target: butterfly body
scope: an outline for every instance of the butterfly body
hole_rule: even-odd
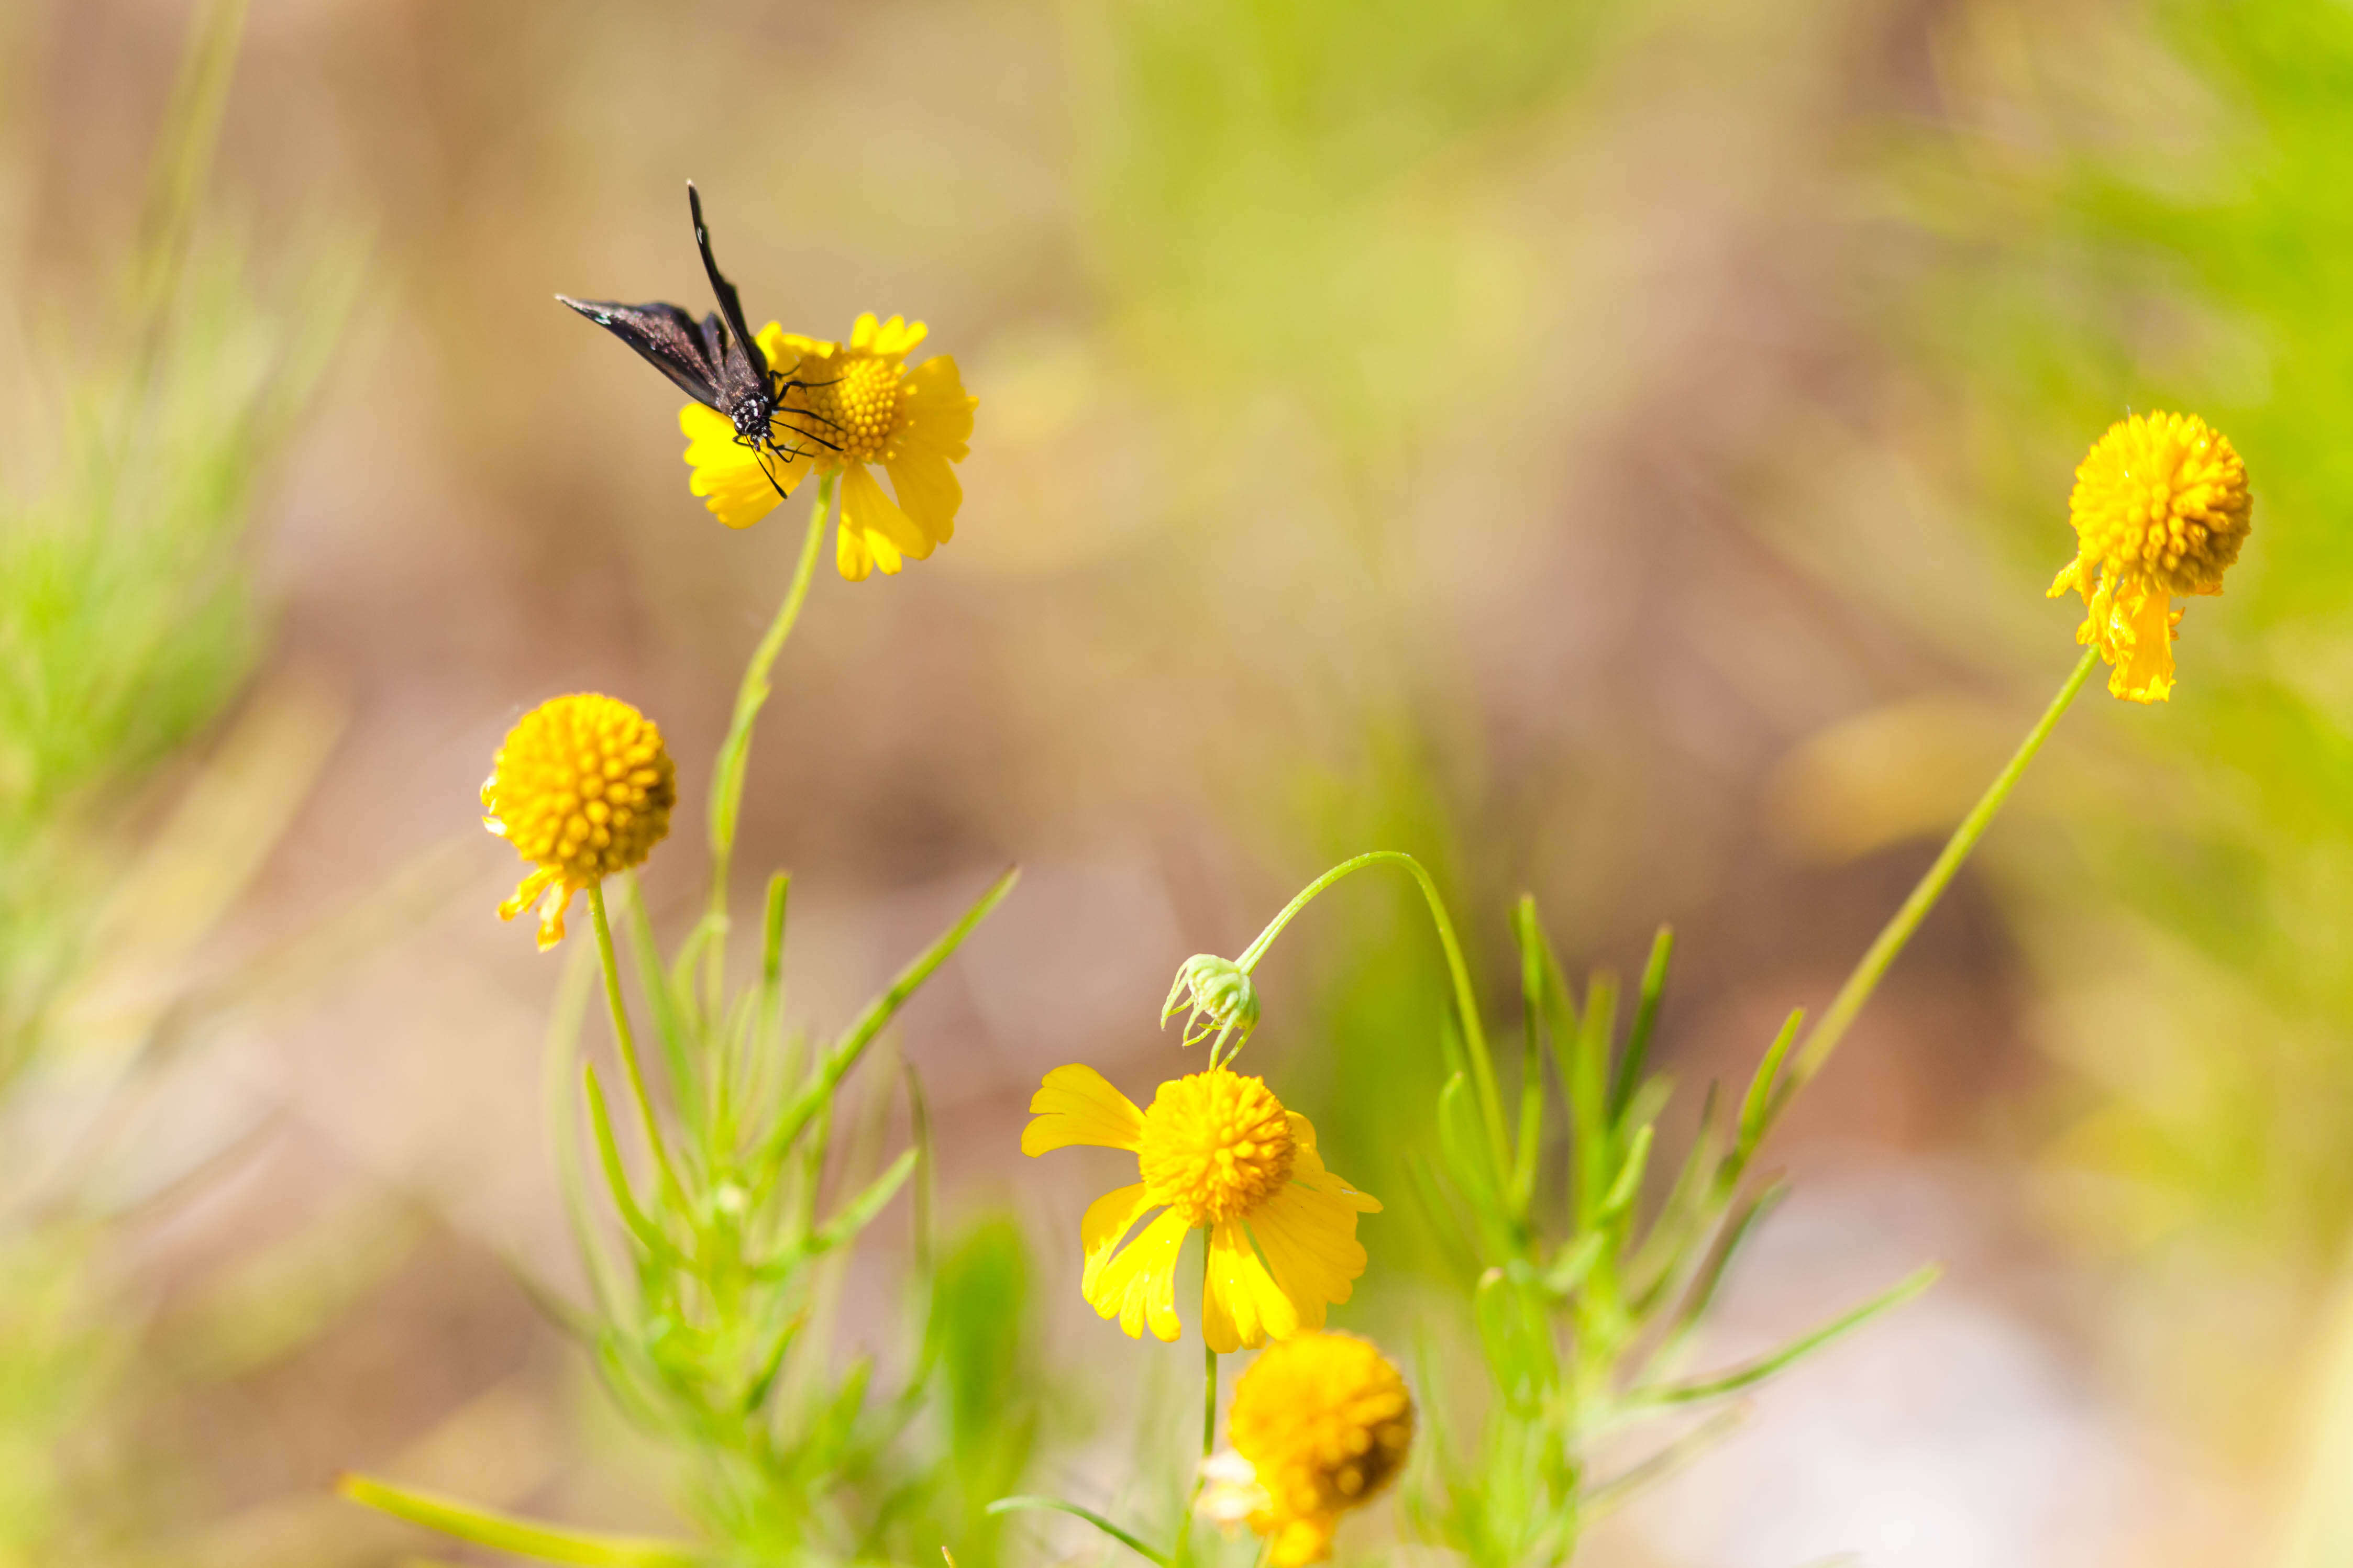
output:
[[[558,294],[557,300],[615,334],[689,395],[731,419],[740,443],[762,453],[789,458],[800,449],[779,446],[776,437],[778,410],[791,389],[806,385],[770,366],[756,337],[747,329],[737,291],[716,266],[695,186],[689,183],[690,202],[698,246],[720,310],[698,321],[683,308],[662,300],[638,304],[578,300]],[[786,429],[821,447],[833,447],[821,433],[787,425]],[[823,424],[821,416],[797,407],[791,411]]]

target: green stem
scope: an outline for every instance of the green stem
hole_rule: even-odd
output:
[[[739,821],[752,731],[771,691],[770,672],[795,625],[811,585],[836,486],[833,477],[819,479],[818,491],[788,592],[745,668],[739,686],[729,732],[721,751],[710,798],[710,841],[712,870],[708,915],[723,933],[727,918],[729,869]],[[723,998],[724,941],[712,942],[706,976],[712,1016]]]
[[[1939,899],[2087,679],[2100,658],[2097,647],[2087,648],[2066,681],[2011,758],[1953,833],[1941,853],[1869,948],[1807,1037],[1777,1096],[1776,1109],[1820,1072],[1885,973]]]
[[[1417,859],[1402,851],[1371,851],[1340,863],[1310,883],[1276,916],[1236,961],[1236,966],[1248,974],[1264,955],[1281,931],[1317,896],[1353,872],[1377,863],[1396,863],[1409,870],[1425,898],[1446,960],[1467,1047],[1482,1114],[1499,1175],[1506,1184],[1510,1181],[1512,1152],[1489,1049],[1466,963],[1450,916],[1432,879]]]
[[[617,963],[601,883],[590,883],[587,892],[607,999],[621,1059],[644,1125],[645,1134],[667,1193],[682,1201],[683,1188],[671,1163],[642,1070],[620,984]]]

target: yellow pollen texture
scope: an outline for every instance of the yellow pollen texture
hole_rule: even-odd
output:
[[[1284,1109],[1259,1078],[1246,1078],[1221,1068],[1165,1082],[1143,1116],[1138,1166],[1154,1203],[1168,1205],[1190,1226],[1219,1223],[1245,1215],[1283,1189],[1291,1175],[1296,1150]]]
[[[627,703],[601,695],[581,694],[553,699],[526,714],[506,736],[481,794],[488,825],[540,870],[525,883],[575,890],[641,863],[667,832],[675,795],[674,768],[657,727]]]
[[[2172,595],[2219,594],[2224,572],[2237,558],[2251,529],[2252,501],[2244,464],[2227,439],[2196,416],[2162,413],[2132,416],[2112,426],[2080,465],[2070,503],[2071,520],[2079,536],[2081,559],[2121,575],[2143,575]]]
[[[1345,1333],[1310,1331],[1282,1342],[1264,1352],[1239,1380],[1228,1426],[1234,1449],[1250,1461],[1268,1505],[1250,1523],[1271,1541],[1271,1561],[1280,1568],[1292,1568],[1326,1557],[1340,1513],[1362,1504],[1398,1474],[1411,1444],[1416,1418],[1410,1395],[1398,1370],[1368,1342]]]
[[[813,384],[793,389],[778,421],[794,432],[785,438],[808,449],[820,470],[846,462],[886,462],[895,458],[904,393],[897,361],[841,351],[819,359],[804,360],[793,374]]]

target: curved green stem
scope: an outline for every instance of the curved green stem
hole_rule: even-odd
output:
[[[1235,962],[1247,974],[1264,955],[1282,931],[1317,896],[1353,872],[1377,863],[1395,863],[1408,869],[1425,898],[1448,965],[1482,1114],[1498,1171],[1508,1182],[1512,1155],[1493,1065],[1467,964],[1450,916],[1432,879],[1418,860],[1406,852],[1383,850],[1365,853],[1333,867],[1301,891],[1267,926]]]
[[[590,883],[587,891],[606,990],[619,1054],[644,1125],[645,1134],[667,1193],[682,1201],[683,1188],[671,1163],[642,1070],[620,984],[617,963],[601,883]]]
[[[1937,858],[1863,955],[1808,1037],[1776,1095],[1776,1109],[1820,1072],[1885,973],[1938,900],[2087,680],[2100,658],[2096,647],[2088,648],[2032,730],[1955,831]]]
[[[771,691],[770,672],[798,617],[811,585],[836,486],[833,477],[822,478],[788,592],[745,668],[739,686],[728,735],[720,751],[710,797],[709,831],[712,868],[708,916],[723,931],[727,917],[729,868],[740,816],[753,728]],[[705,980],[714,1010],[723,996],[723,942],[712,942]]]

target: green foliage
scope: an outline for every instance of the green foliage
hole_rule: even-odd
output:
[[[1629,1026],[1620,1031],[1617,982],[1605,972],[1591,976],[1579,1003],[1528,899],[1513,921],[1523,975],[1523,1049],[1514,1138],[1487,1136],[1473,1110],[1476,1052],[1440,1097],[1435,1158],[1423,1162],[1416,1189],[1439,1215],[1439,1228],[1461,1237],[1473,1275],[1472,1318],[1492,1394],[1476,1435],[1448,1426],[1448,1406],[1433,1408],[1434,1481],[1415,1509],[1429,1531],[1481,1565],[1567,1563],[1588,1518],[1688,1451],[1690,1431],[1660,1437],[1655,1454],[1613,1477],[1594,1475],[1593,1447],[1603,1436],[1740,1394],[1926,1287],[1936,1272],[1929,1268],[1777,1351],[1734,1368],[1691,1377],[1682,1364],[1731,1263],[1780,1194],[1778,1185],[1744,1196],[1743,1177],[1795,1085],[1784,1069],[1802,1017],[1795,1013],[1766,1051],[1736,1109],[1711,1085],[1690,1147],[1664,1198],[1646,1217],[1641,1197],[1672,1082],[1645,1069],[1672,944],[1666,931],[1655,942]]]
[[[768,673],[803,603],[828,506],[819,499],[792,590],[746,670],[735,719],[715,769],[712,889],[705,916],[667,957],[632,887],[620,899],[638,1006],[629,1007],[603,887],[590,889],[590,911],[626,1098],[617,1101],[576,1043],[587,1000],[584,967],[560,995],[554,1027],[558,1172],[595,1298],[587,1312],[558,1311],[585,1342],[617,1405],[677,1454],[704,1543],[629,1541],[510,1518],[365,1477],[345,1482],[346,1496],[480,1543],[550,1561],[615,1565],[710,1561],[746,1565],[923,1559],[945,1542],[963,1543],[976,1568],[994,1565],[1001,1527],[984,1509],[1027,1465],[1036,1425],[1023,1374],[1027,1266],[1017,1234],[1000,1223],[968,1235],[917,1291],[911,1367],[892,1380],[868,1350],[848,1355],[834,1328],[848,1267],[860,1239],[895,1198],[913,1191],[919,1278],[933,1269],[929,1126],[912,1070],[902,1077],[913,1145],[884,1158],[893,1081],[858,1073],[901,1008],[1012,888],[1009,870],[833,1037],[813,1040],[786,1023],[783,979],[789,882],[781,872],[768,881],[757,975],[733,994],[724,976],[727,869],[754,724],[768,691]],[[650,1019],[654,1056],[640,1056],[635,1016]],[[590,1196],[601,1185],[610,1222]]]
[[[48,1007],[74,973],[102,890],[97,858],[122,790],[217,714],[239,687],[258,646],[244,545],[257,485],[314,391],[356,283],[356,268],[331,261],[264,284],[235,245],[199,232],[199,198],[238,37],[239,6],[215,4],[200,12],[171,113],[159,140],[142,236],[115,280],[125,310],[111,326],[70,334],[88,349],[37,369],[49,406],[22,430],[0,502],[0,1083],[38,1050]]]

